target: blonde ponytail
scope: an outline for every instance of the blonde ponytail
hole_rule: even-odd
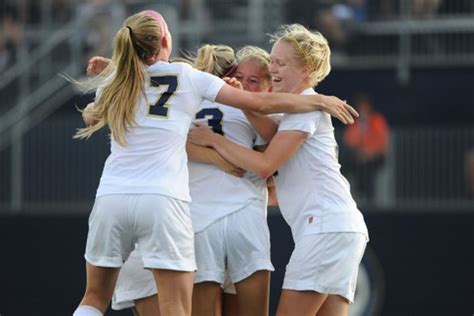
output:
[[[213,74],[218,77],[222,77],[226,75],[230,75],[237,65],[234,51],[231,47],[224,45],[214,45],[206,44],[198,49],[197,56],[194,60],[194,67],[199,70]]]
[[[89,114],[96,119],[96,123],[78,130],[74,138],[88,138],[94,133],[106,125],[110,128],[113,138],[122,146],[126,145],[126,133],[129,128],[135,125],[134,115],[139,100],[144,94],[145,84],[147,80],[143,64],[150,58],[158,54],[160,49],[161,30],[158,21],[149,15],[138,13],[126,19],[123,26],[116,34],[114,44],[114,51],[111,64],[106,70],[110,73],[109,77],[102,81],[102,90]]]

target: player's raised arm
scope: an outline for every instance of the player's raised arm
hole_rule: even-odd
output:
[[[308,112],[316,110],[321,110],[327,112],[341,120],[344,123],[353,123],[353,115],[357,117],[358,115],[354,109],[344,101],[334,96],[328,96],[320,94],[312,95],[301,95],[286,93],[269,93],[261,92],[257,93],[244,91],[225,84],[220,90],[215,101],[245,110],[253,111],[264,114],[289,112],[287,113]]]

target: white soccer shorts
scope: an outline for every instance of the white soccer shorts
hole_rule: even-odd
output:
[[[367,244],[367,238],[364,234],[358,233],[323,233],[303,236],[295,243],[295,247],[287,266],[283,285],[283,289],[302,291],[314,291],[319,293],[340,295],[353,303],[357,280],[358,269]]]
[[[195,243],[196,259],[198,270],[196,274],[195,283],[200,283],[206,281],[211,281],[224,285],[226,270],[227,269],[231,283],[236,283],[248,277],[257,271],[262,270],[274,271],[274,269],[271,263],[270,252],[270,242],[269,231],[266,219],[261,209],[261,204],[259,200],[258,203],[251,203],[240,210],[220,219],[195,235]]]
[[[165,269],[181,271],[196,271],[194,252],[194,236],[188,203],[162,195],[137,195],[105,195],[97,198],[89,218],[89,228],[85,256],[86,260],[94,266],[109,267],[121,267],[137,243],[140,250],[145,268]]]

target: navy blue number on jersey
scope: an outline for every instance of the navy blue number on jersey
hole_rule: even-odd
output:
[[[223,130],[222,122],[223,116],[223,112],[218,108],[205,108],[197,113],[196,115],[196,119],[208,119],[208,126],[211,127],[214,132],[219,134],[224,135]]]
[[[161,76],[151,77],[151,87],[159,87],[165,85],[168,87],[166,91],[162,93],[161,97],[158,100],[155,104],[149,107],[149,114],[154,115],[167,117],[168,113],[168,108],[167,104],[166,104],[175,92],[178,86],[177,76],[169,75],[171,76]]]

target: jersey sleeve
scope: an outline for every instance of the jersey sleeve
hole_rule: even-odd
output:
[[[266,145],[269,143],[266,140],[257,133],[256,132],[256,137],[254,142],[254,146],[261,146]]]
[[[220,90],[225,83],[222,79],[208,73],[193,69],[191,69],[189,74],[192,86],[193,86],[196,93],[203,98],[208,100],[214,102],[217,95]]]
[[[292,131],[290,130],[298,131],[302,131],[307,133],[307,139],[314,135],[320,123],[322,112],[320,111],[313,111],[315,112],[304,113],[290,114],[286,114],[283,116],[279,125],[278,131]]]
[[[264,138],[257,133],[256,132],[256,137],[254,143],[255,146],[260,146],[267,145],[268,143]],[[275,113],[273,114],[269,114],[268,116],[272,119],[279,124],[284,114],[282,113]]]

